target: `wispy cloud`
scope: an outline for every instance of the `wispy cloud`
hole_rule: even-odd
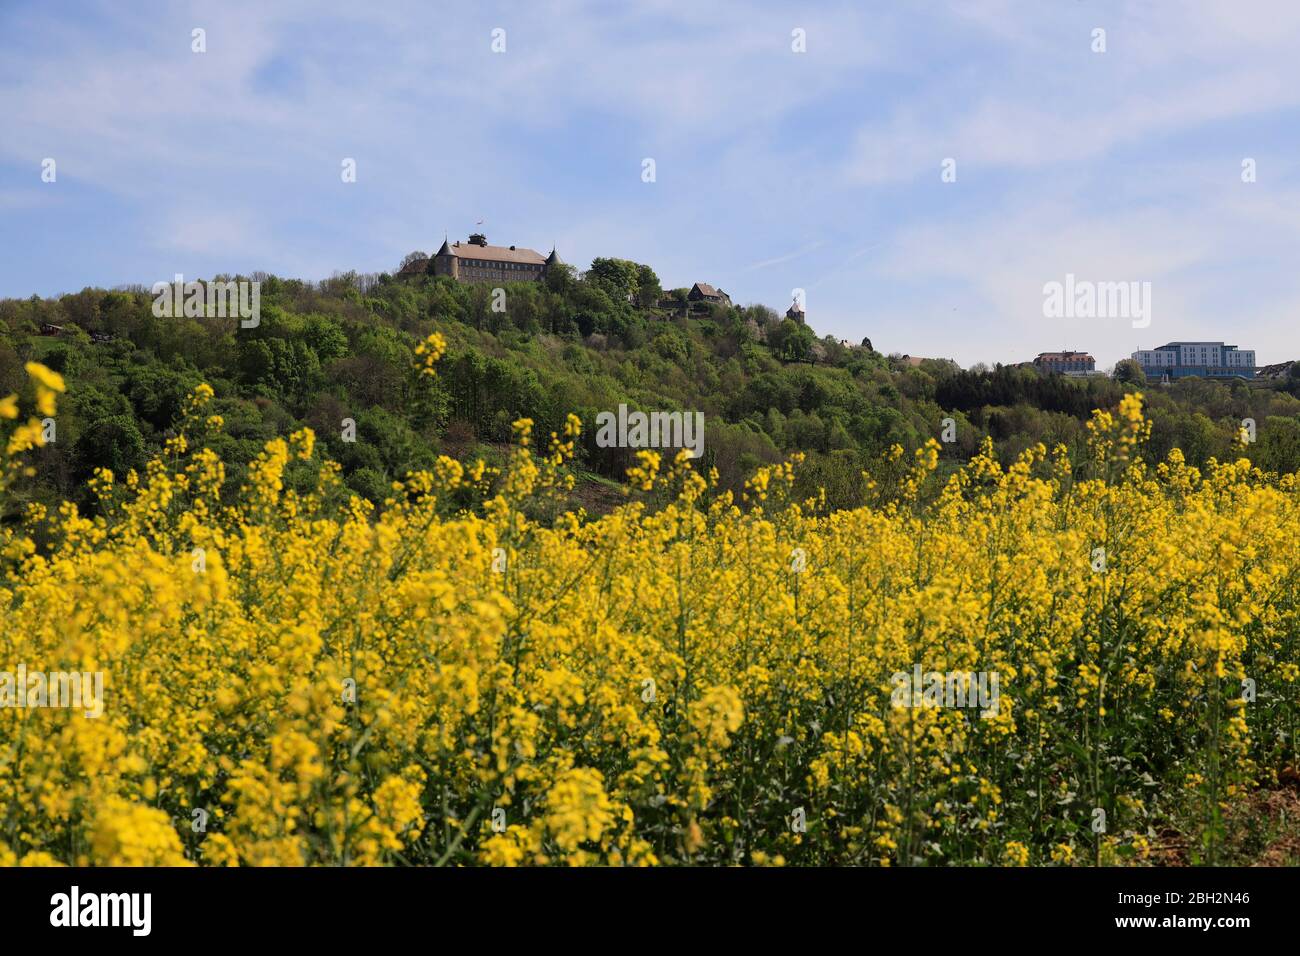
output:
[[[761,261],[746,267],[743,271],[750,272],[761,269],[765,269],[800,258],[821,248],[826,244],[824,240],[819,240],[789,253]]]

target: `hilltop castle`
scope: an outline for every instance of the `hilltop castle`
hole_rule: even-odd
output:
[[[460,282],[489,282],[542,281],[551,267],[561,262],[554,248],[547,257],[532,249],[489,245],[484,234],[476,233],[471,235],[466,243],[444,241],[437,253],[430,259],[418,259],[411,262],[402,270],[403,274],[432,274],[436,276],[448,276]]]

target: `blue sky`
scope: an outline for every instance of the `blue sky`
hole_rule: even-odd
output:
[[[1256,349],[1261,364],[1300,357],[1300,8],[1294,0],[860,0],[846,3],[598,2],[436,4],[392,2],[57,3],[0,0],[0,296],[52,295],[85,288],[259,270],[304,278],[393,269],[405,253],[468,234],[480,218],[491,242],[550,249],[581,268],[603,254],[651,263],[667,287],[710,281],[741,301],[783,308],[802,287],[814,329],[891,352],[953,357],[963,364],[1024,360],[1045,349],[1090,349],[1101,366],[1172,339],[1217,339]],[[1136,330],[1128,319],[1045,319],[1042,287],[1070,273],[1084,280],[1151,282],[1152,325]],[[357,183],[341,182],[343,158],[357,160]],[[207,53],[191,52],[193,29],[206,30]],[[43,159],[57,161],[57,182],[41,182]],[[956,160],[957,182],[940,181],[945,158]],[[1257,181],[1242,183],[1244,158],[1256,161]],[[656,182],[641,181],[645,157],[656,160]],[[1093,29],[1106,30],[1106,52],[1094,53]],[[805,31],[806,53],[792,51],[793,30]],[[505,30],[505,53],[492,52],[495,28]]]

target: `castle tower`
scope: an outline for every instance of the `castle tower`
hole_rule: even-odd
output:
[[[433,272],[434,276],[443,275],[447,276],[459,280],[458,258],[453,254],[446,238],[444,238],[444,242],[433,258]]]

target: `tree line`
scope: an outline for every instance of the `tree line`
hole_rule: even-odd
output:
[[[341,274],[318,283],[259,274],[262,311],[255,329],[214,317],[155,317],[145,288],[89,289],[60,297],[0,300],[0,396],[25,388],[24,363],[38,360],[66,377],[69,392],[59,410],[54,441],[41,449],[22,493],[30,500],[94,506],[86,483],[99,466],[122,476],[162,449],[192,388],[210,383],[224,428],[212,443],[228,465],[226,483],[232,496],[265,441],[305,425],[313,427],[353,491],[379,502],[408,470],[430,467],[440,454],[500,460],[516,418],[532,418],[538,435],[560,430],[570,411],[585,421],[576,467],[587,481],[620,481],[632,460],[633,450],[596,447],[594,416],[624,404],[646,411],[701,411],[705,417],[704,468],[717,468],[723,487],[739,490],[754,468],[804,451],[799,491],[825,490],[829,504],[848,507],[863,501],[863,472],[873,472],[895,443],[909,454],[949,428],[940,454],[944,469],[955,469],[989,439],[1004,460],[1039,442],[1082,456],[1091,409],[1114,407],[1126,391],[1143,390],[1153,433],[1143,453],[1154,463],[1178,446],[1192,465],[1242,454],[1237,440],[1244,419],[1256,422],[1256,441],[1245,452],[1262,468],[1285,473],[1300,470],[1300,377],[1267,385],[1186,379],[1167,386],[1148,385],[1123,362],[1113,377],[1064,378],[1013,365],[962,371],[952,362],[928,360],[916,366],[862,344],[849,345],[762,306],[687,305],[685,289],[663,290],[653,268],[627,260],[598,257],[584,273],[563,265],[549,269],[544,281],[505,283],[503,300],[487,285],[460,284],[446,277]],[[416,374],[414,346],[435,329],[449,341],[436,378]]]

